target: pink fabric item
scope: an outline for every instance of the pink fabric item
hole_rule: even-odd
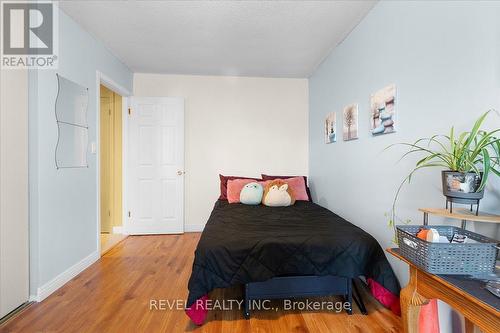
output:
[[[281,176],[283,175],[275,176],[271,175],[261,174],[262,179],[265,180],[284,179],[299,177],[301,177],[305,180],[304,181],[308,198],[306,201],[312,201],[310,190],[308,186],[307,185],[307,176]]]
[[[439,326],[438,307],[436,299],[431,299],[429,303],[421,307],[419,315],[418,325],[418,329],[419,333],[439,333],[440,331]]]
[[[300,176],[301,177],[295,177],[283,179],[281,178],[273,179],[276,180],[278,179],[288,184],[291,189],[292,189],[295,199],[295,200],[304,201],[309,201],[309,197],[307,193],[304,177]],[[273,180],[269,180],[267,181],[271,181]]]
[[[241,179],[252,179],[256,181],[261,181],[262,179],[253,178],[238,176],[226,176],[219,174],[220,182],[220,193],[219,200],[227,200],[227,184],[228,180]]]
[[[200,299],[196,300],[194,304],[193,303],[189,309],[188,307],[185,311],[189,318],[198,326],[203,324],[206,319],[208,313],[207,304],[208,299],[208,295],[203,295]]]
[[[240,201],[240,195],[241,191],[245,185],[250,183],[257,182],[259,182],[258,181],[251,179],[235,179],[233,180],[228,180],[227,185],[227,199],[229,203],[239,203]]]
[[[376,281],[370,278],[367,279],[368,286],[370,290],[372,295],[383,305],[388,308],[394,313],[399,316],[401,313],[400,302],[399,297],[393,294]]]

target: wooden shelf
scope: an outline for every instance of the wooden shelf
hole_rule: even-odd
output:
[[[476,216],[475,213],[467,209],[461,208],[453,208],[453,213],[450,213],[448,209],[442,208],[419,208],[419,212],[420,211],[427,214],[438,216],[466,221],[484,222],[491,223],[500,223],[500,215],[497,215],[479,212],[479,215]]]

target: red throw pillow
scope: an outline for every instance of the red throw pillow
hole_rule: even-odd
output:
[[[226,176],[219,174],[220,182],[220,192],[219,200],[227,200],[227,184],[228,180],[241,179],[249,179],[258,181],[262,181],[262,179],[246,177],[236,176]]]
[[[307,195],[308,197],[308,201],[312,201],[310,190],[307,184],[307,176],[275,176],[263,174],[261,174],[262,179],[264,180],[283,179],[299,177],[303,177],[306,188]]]

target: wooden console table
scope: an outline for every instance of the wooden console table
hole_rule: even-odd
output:
[[[500,216],[481,212],[477,215],[473,212],[467,209],[460,208],[456,208],[452,214],[448,209],[440,208],[419,208],[419,211],[423,212],[424,215],[423,220],[423,225],[428,225],[428,216],[433,215],[448,218],[462,220],[462,229],[466,229],[466,225],[467,221],[483,222],[490,223],[500,223]]]
[[[439,299],[445,302],[464,315],[466,324],[466,333],[473,332],[475,325],[487,333],[495,333],[499,332],[500,326],[500,299],[492,294],[484,288],[484,282],[451,275],[436,275],[425,272],[400,255],[398,248],[386,249],[391,254],[397,258],[404,261],[409,265],[410,273],[410,280],[407,286],[401,290],[400,296],[403,327],[405,333],[418,333],[418,321],[420,306],[427,304],[430,299]]]

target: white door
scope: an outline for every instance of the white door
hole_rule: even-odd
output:
[[[184,102],[182,98],[158,97],[132,97],[129,119],[128,154],[129,177],[128,198],[129,216],[126,226],[126,233],[131,234],[159,234],[182,233],[184,229],[183,217],[184,199]]]
[[[2,70],[0,88],[0,189],[0,318],[12,311],[27,301],[29,296],[29,222],[28,218],[29,204],[28,163],[28,74],[26,70],[6,71]]]

